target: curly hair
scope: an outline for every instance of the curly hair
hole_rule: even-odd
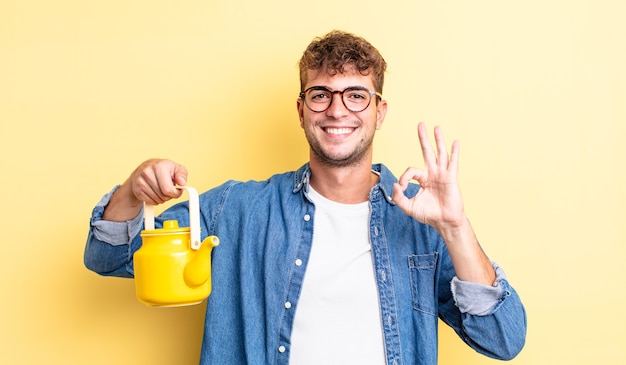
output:
[[[323,70],[330,75],[335,75],[338,73],[344,73],[348,67],[353,67],[364,76],[366,76],[373,72],[373,81],[376,91],[382,93],[386,63],[379,51],[363,38],[350,33],[334,30],[322,37],[315,38],[310,44],[304,52],[299,62],[301,90],[302,92],[307,80],[307,70]]]

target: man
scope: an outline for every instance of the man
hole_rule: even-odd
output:
[[[417,129],[425,164],[424,169],[409,168],[397,181],[384,165],[372,165],[372,139],[382,125],[388,106],[381,96],[386,63],[377,50],[364,39],[347,33],[335,31],[313,41],[300,59],[301,94],[296,103],[300,122],[310,146],[310,161],[296,171],[280,174],[260,182],[228,182],[201,195],[202,234],[219,236],[221,243],[213,252],[213,291],[207,303],[201,364],[437,364],[437,317],[452,327],[465,342],[479,352],[498,359],[514,358],[524,345],[526,329],[525,310],[515,290],[508,284],[503,270],[485,256],[467,219],[457,181],[459,145],[453,142],[449,156],[441,130],[435,127],[435,148],[431,146],[423,123]],[[85,255],[85,266],[103,275],[133,276],[132,255],[140,246],[142,203],[159,204],[181,195],[175,185],[186,185],[187,169],[169,160],[148,160],[139,166],[126,182],[104,197],[94,210]],[[179,203],[162,214],[157,224],[167,219],[186,220],[187,206]]]

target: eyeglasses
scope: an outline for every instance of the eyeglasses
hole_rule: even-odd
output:
[[[299,97],[304,100],[307,107],[314,112],[324,112],[330,107],[334,98],[334,94],[339,94],[344,105],[347,109],[353,112],[360,112],[366,109],[369,105],[373,97],[377,96],[382,99],[382,94],[375,91],[371,91],[364,87],[355,86],[346,88],[342,91],[334,91],[322,86],[313,86],[300,93]]]

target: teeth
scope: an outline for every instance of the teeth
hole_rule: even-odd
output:
[[[336,135],[343,134],[347,134],[352,132],[352,128],[326,128],[326,132],[330,134],[334,134]]]

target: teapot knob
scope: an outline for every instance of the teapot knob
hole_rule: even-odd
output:
[[[177,229],[179,228],[178,221],[176,220],[167,220],[163,222],[163,229],[168,230]]]

